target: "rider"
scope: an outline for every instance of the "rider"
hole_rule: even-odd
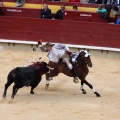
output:
[[[48,56],[50,60],[54,62],[58,62],[61,57],[66,63],[72,74],[74,78],[74,81],[77,81],[78,79],[73,69],[73,67],[71,63],[70,62],[70,56],[71,52],[69,48],[65,45],[59,43],[53,44],[49,42],[48,42],[43,46],[46,50],[47,52],[48,50]]]

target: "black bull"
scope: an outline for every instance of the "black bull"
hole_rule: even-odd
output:
[[[10,71],[10,73],[8,75],[7,80],[7,84],[6,82],[3,96],[4,98],[6,97],[6,93],[9,86],[14,82],[13,90],[11,98],[12,97],[13,99],[16,94],[19,88],[22,88],[24,86],[31,86],[31,90],[30,93],[33,94],[34,94],[33,90],[36,86],[37,88],[37,86],[41,80],[42,75],[48,72],[49,72],[48,64],[45,62],[37,62],[33,64],[25,67],[18,67]]]
[[[89,72],[88,66],[91,67],[92,67],[92,63],[91,61],[90,54],[86,51],[82,51],[84,50],[80,51],[76,59],[76,63],[73,64],[73,67],[74,71],[78,77],[81,81],[81,88],[80,88],[83,94],[86,94],[86,92],[83,87],[83,84],[85,84],[91,88],[94,93],[97,97],[100,97],[100,94],[95,90],[91,84],[86,81],[86,79],[85,79]],[[58,76],[59,73],[62,73],[70,77],[73,77],[70,71],[66,66],[64,63],[60,62],[56,63],[49,61],[49,66],[55,69],[51,71],[50,69],[50,73],[46,75],[46,88],[50,87],[49,86],[49,81],[51,78],[49,77],[53,77]]]

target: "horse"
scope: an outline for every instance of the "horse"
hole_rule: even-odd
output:
[[[75,63],[73,63],[71,62],[73,66],[74,71],[77,76],[81,81],[81,85],[80,89],[84,95],[85,94],[87,93],[83,87],[84,83],[85,84],[90,88],[91,88],[94,93],[97,97],[100,97],[100,95],[89,82],[88,83],[86,79],[85,79],[89,72],[89,71],[88,67],[92,67],[92,61],[91,63],[90,53],[89,55],[88,51],[82,50],[76,53],[71,55],[72,56],[71,59],[75,59]],[[53,77],[58,76],[59,73],[62,73],[70,77],[73,77],[71,73],[66,64],[67,63],[62,62],[54,63],[56,62],[49,61],[49,63],[48,63],[50,67],[54,68],[54,70],[50,70],[50,73],[47,73],[46,76],[46,88],[45,86],[46,90],[49,86],[49,82],[52,78]],[[78,83],[75,81],[74,81],[74,82]]]

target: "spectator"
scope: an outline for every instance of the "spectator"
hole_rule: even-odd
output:
[[[88,3],[101,4],[102,4],[102,0],[89,0]]]
[[[89,0],[88,3],[96,4],[97,0]]]
[[[0,7],[0,15],[2,15],[2,9]]]
[[[106,9],[109,14],[112,8],[112,4],[105,4],[105,9]]]
[[[47,4],[43,4],[43,9],[41,9],[41,18],[52,19],[52,17],[51,10],[49,9]]]
[[[119,4],[119,0],[113,0],[112,4]]]
[[[104,6],[100,5],[99,6],[96,11],[99,13],[102,18],[107,19],[108,17],[108,13],[106,9],[102,7]]]
[[[59,1],[61,0],[48,0],[54,2]]]
[[[114,16],[118,14],[119,8],[118,6],[113,4],[112,7],[113,11],[112,12]]]
[[[55,19],[61,19],[62,21],[63,17],[63,14],[65,7],[64,5],[61,5],[61,9],[57,11],[55,15]]]
[[[75,4],[73,7],[73,10],[78,10],[77,6]]]
[[[96,0],[96,4],[102,4],[102,0]]]
[[[80,0],[69,0],[69,2],[79,2],[80,4]]]
[[[120,25],[120,18],[119,18],[116,23],[118,25]]]

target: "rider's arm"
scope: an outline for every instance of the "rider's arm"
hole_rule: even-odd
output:
[[[66,45],[58,43],[58,46],[61,47],[61,48],[67,50],[65,51],[70,51],[69,47]]]
[[[48,52],[48,50],[43,47],[45,46],[41,46],[39,45],[40,50],[43,52]]]
[[[38,46],[42,52],[48,52],[47,48],[46,50],[45,47],[42,45],[42,41],[40,40],[38,40]]]

